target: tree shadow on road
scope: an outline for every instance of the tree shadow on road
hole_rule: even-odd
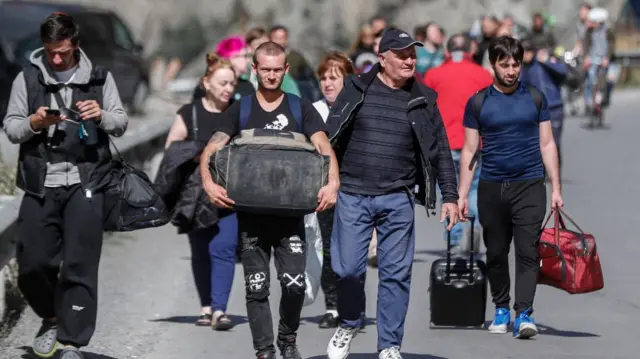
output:
[[[40,358],[34,354],[31,347],[25,346],[17,348],[26,352],[21,355],[21,359],[35,359]],[[116,358],[109,356],[86,351],[82,351],[86,359],[116,359]],[[61,352],[60,348],[52,358],[59,358]]]
[[[173,316],[171,317],[152,319],[148,321],[153,322],[161,322],[183,324],[189,324],[194,325],[199,317],[197,316]],[[228,315],[234,324],[236,326],[248,323],[248,320],[246,316],[241,316],[228,314]]]
[[[403,359],[449,359],[445,357],[425,354],[401,353]],[[371,359],[378,358],[378,353],[349,353],[349,359]],[[320,355],[318,356],[311,357],[307,359],[326,359],[326,355]]]

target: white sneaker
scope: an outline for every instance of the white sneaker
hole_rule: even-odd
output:
[[[327,349],[327,355],[329,359],[346,359],[349,354],[350,345],[352,340],[357,334],[359,330],[358,328],[343,328],[339,327],[334,334],[329,343]]]
[[[398,346],[394,346],[383,350],[379,353],[379,359],[402,359],[402,357],[400,353],[400,349]]]

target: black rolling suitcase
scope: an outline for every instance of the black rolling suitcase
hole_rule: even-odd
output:
[[[473,239],[471,245],[469,258],[465,257],[451,258],[451,240],[449,232],[447,240],[446,258],[437,260],[433,262],[430,275],[430,327],[474,327],[483,326],[485,322],[485,317],[487,294],[486,265],[483,261],[474,259]],[[470,233],[474,234],[473,229],[474,217],[469,217],[472,227]]]

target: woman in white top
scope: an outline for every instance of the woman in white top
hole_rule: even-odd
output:
[[[329,111],[343,87],[345,77],[354,73],[353,64],[347,55],[336,51],[332,51],[327,54],[318,66],[316,73],[320,81],[320,85],[324,98],[312,104],[320,114],[326,123]],[[330,252],[331,238],[334,211],[331,209],[326,211],[317,213],[323,243],[323,260],[321,282],[321,286],[324,293],[326,312],[321,320],[319,324],[319,328],[337,328],[339,321],[337,310],[337,276],[332,269]]]

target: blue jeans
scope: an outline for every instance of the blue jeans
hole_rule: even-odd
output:
[[[202,307],[211,306],[213,311],[221,311],[226,312],[235,271],[236,253],[238,234],[238,224],[236,214],[232,213],[220,218],[216,226],[194,231],[188,234],[191,250],[191,264],[194,278],[200,301]]]
[[[593,106],[593,96],[592,87],[599,81],[599,76],[604,75],[599,71],[601,71],[606,75],[607,69],[601,67],[602,59],[600,58],[592,58],[591,60],[592,62],[587,71],[585,82],[585,88],[584,92],[585,98],[585,104],[588,108]]]
[[[361,314],[364,309],[364,274],[366,273],[368,248],[374,228],[377,230],[378,242],[377,250],[379,278],[377,313],[378,351],[401,345],[404,333],[404,324],[409,302],[412,265],[415,247],[414,206],[413,194],[405,190],[389,194],[376,196],[357,195],[339,192],[334,218],[331,248],[332,266],[338,277],[338,311],[342,327],[359,328],[363,319]]]
[[[477,213],[477,191],[481,168],[481,160],[479,157],[476,167],[470,190],[468,196],[469,208],[468,210],[469,214],[475,216],[474,229],[476,233],[482,233]],[[451,230],[451,245],[454,246],[459,245],[464,233],[464,226],[470,226],[470,223],[457,223]],[[460,164],[461,150],[451,150],[452,155],[456,170],[457,179],[459,183]],[[446,229],[444,230],[444,239],[446,242],[448,233]],[[441,202],[442,200],[442,193],[441,195]],[[445,222],[445,228],[447,224]]]

